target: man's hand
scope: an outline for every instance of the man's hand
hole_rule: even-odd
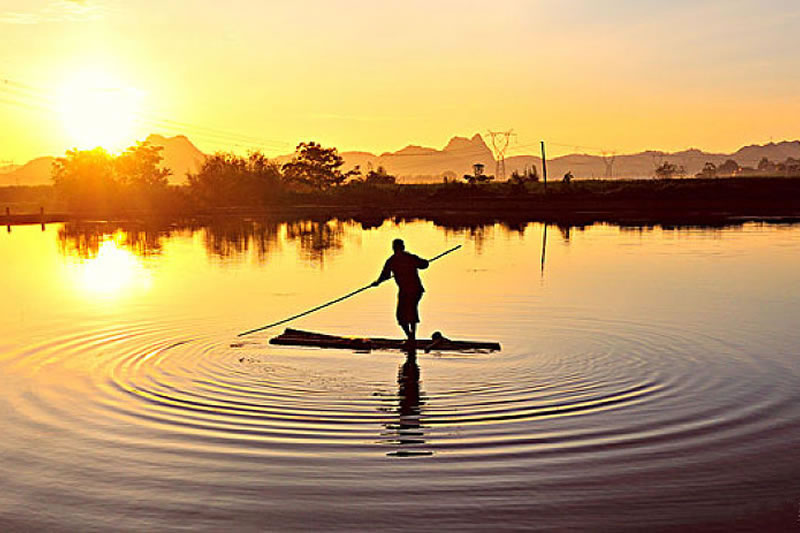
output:
[[[375,280],[371,285],[371,287],[375,287],[379,286],[381,282],[380,280]]]

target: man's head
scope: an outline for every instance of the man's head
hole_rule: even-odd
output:
[[[392,247],[395,252],[404,251],[405,247],[403,240],[398,238],[393,240]]]

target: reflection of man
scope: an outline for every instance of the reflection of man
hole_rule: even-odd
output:
[[[410,341],[415,341],[416,327],[419,320],[418,305],[424,290],[417,270],[428,268],[429,262],[415,255],[405,251],[404,242],[400,239],[395,239],[392,244],[394,253],[386,262],[378,278],[372,285],[376,286],[393,276],[398,286],[398,298],[396,316],[399,324]]]
[[[433,455],[432,451],[422,449],[418,446],[425,444],[421,415],[422,407],[425,402],[421,399],[420,384],[420,370],[416,360],[416,351],[412,348],[408,348],[406,361],[400,367],[398,373],[398,395],[399,403],[397,411],[399,416],[399,423],[395,425],[387,423],[386,428],[390,431],[389,435],[394,435],[395,429],[397,439],[390,442],[401,446],[396,450],[386,455],[397,457],[406,457],[429,456]]]
[[[399,411],[401,428],[404,426],[415,428],[419,428],[420,402],[420,387],[419,383],[420,375],[420,370],[416,360],[416,352],[413,348],[408,350],[406,362],[400,367],[398,374],[398,380]]]

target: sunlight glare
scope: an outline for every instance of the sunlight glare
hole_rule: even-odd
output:
[[[123,86],[104,71],[83,71],[75,75],[62,85],[58,100],[58,107],[65,129],[77,149],[89,149],[101,147],[111,152],[117,152],[134,143],[135,127],[141,108],[142,92],[136,89]]]

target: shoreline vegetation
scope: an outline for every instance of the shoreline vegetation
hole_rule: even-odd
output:
[[[343,160],[336,150],[311,142],[298,145],[294,158],[281,166],[257,151],[244,156],[221,152],[209,157],[196,174],[187,174],[187,185],[168,185],[169,170],[160,167],[160,148],[141,142],[115,157],[102,149],[80,151],[71,150],[55,161],[52,172],[53,186],[0,186],[0,225],[70,222],[86,220],[210,219],[229,216],[327,219],[351,219],[373,228],[390,218],[425,219],[444,223],[467,224],[544,222],[575,225],[605,222],[627,225],[716,225],[750,221],[800,222],[800,177],[665,178],[630,180],[589,180],[561,179],[544,184],[535,171],[500,182],[482,174],[482,168],[460,180],[426,184],[400,184],[383,169],[341,171]]]

